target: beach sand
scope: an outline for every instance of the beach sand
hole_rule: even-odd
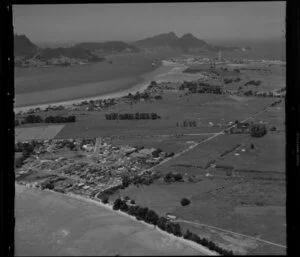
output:
[[[39,108],[43,109],[51,105],[57,105],[70,106],[75,103],[78,103],[82,101],[87,101],[101,99],[118,98],[127,95],[130,93],[134,94],[138,91],[141,92],[146,89],[152,80],[155,80],[158,75],[167,73],[173,68],[169,66],[160,66],[160,67],[152,71],[137,77],[132,77],[116,79],[91,83],[82,84],[78,86],[71,87],[65,87],[43,91],[38,91],[16,95],[15,111],[15,112],[22,111],[26,111],[33,108]]]
[[[36,256],[51,255],[163,255],[209,255],[207,251],[198,247],[185,242],[186,240],[178,238],[161,231],[159,231],[149,224],[144,224],[125,214],[111,210],[110,207],[89,199],[81,199],[53,192],[49,192],[26,188],[17,184],[16,189],[16,211],[15,256],[26,255]]]

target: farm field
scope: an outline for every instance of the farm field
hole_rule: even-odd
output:
[[[253,138],[234,151],[223,158],[221,158],[216,162],[217,166],[223,166],[232,167],[237,170],[249,170],[270,171],[285,172],[285,133],[274,133],[270,132],[262,138]],[[252,143],[254,145],[254,149],[251,148]]]
[[[189,145],[202,140],[208,136],[201,136],[161,136],[139,137],[129,137],[125,136],[120,138],[113,138],[110,142],[114,145],[126,145],[128,144],[132,146],[143,146],[146,148],[159,148],[166,152],[172,152],[176,153],[181,151],[188,147]]]
[[[224,152],[231,149],[244,141],[249,140],[250,136],[249,134],[239,134],[235,135],[221,135],[209,141],[203,143],[197,146],[193,149],[183,154],[177,158],[166,163],[156,169],[164,173],[167,172],[172,171],[173,167],[179,167],[184,166],[189,167],[193,166],[199,168],[205,169],[207,165],[213,161],[216,161],[220,156]]]
[[[277,254],[281,254],[285,249],[274,245],[262,242],[243,236],[239,236],[223,232],[213,228],[202,226],[196,224],[203,224],[234,232],[272,242],[276,244],[285,245],[285,186],[284,181],[264,181],[236,179],[222,179],[211,177],[196,183],[179,182],[172,184],[165,184],[158,182],[149,186],[130,187],[122,191],[121,195],[128,196],[136,201],[137,204],[143,206],[153,209],[160,214],[170,213],[176,216],[178,221],[184,229],[189,229],[200,236],[212,239],[217,243],[240,254],[250,254],[253,250],[258,254],[266,254],[271,252]],[[191,204],[182,208],[180,204],[180,200],[184,197],[191,199]],[[268,252],[266,248],[270,248]]]
[[[281,131],[285,131],[285,102],[283,102],[278,105],[274,107],[269,108],[267,111],[257,116],[256,119],[258,121],[263,121],[270,126],[276,126],[276,129]]]
[[[255,91],[270,91],[276,89],[282,88],[286,85],[285,76],[285,68],[277,65],[270,66],[264,65],[248,65],[233,67],[229,64],[230,65],[221,65],[224,67],[228,68],[229,72],[223,72],[224,78],[235,79],[240,77],[240,82],[233,82],[225,85],[227,89],[233,90],[237,90],[241,86],[244,91],[252,90]],[[261,84],[259,86],[249,85],[246,86],[244,85],[251,80],[260,80]],[[231,69],[240,69],[240,73],[234,73],[230,74]],[[254,69],[262,69],[260,70],[252,70]],[[216,82],[213,84],[221,84]]]
[[[153,102],[140,102],[133,105],[121,104],[108,111],[100,112],[87,112],[83,115],[78,116],[76,123],[72,123],[66,124],[65,128],[57,135],[57,138],[92,137],[103,136],[122,136],[126,135],[130,136],[145,135],[156,135],[177,134],[213,133],[221,131],[223,128],[216,125],[212,127],[209,123],[217,124],[220,123],[224,124],[230,121],[241,120],[251,115],[265,107],[273,101],[273,99],[250,98],[245,101],[241,100],[237,101],[227,96],[209,95],[198,94],[181,97],[179,99],[179,93],[168,92],[163,95],[164,99]],[[144,112],[156,113],[162,118],[157,120],[105,120],[105,114],[112,112],[129,113]],[[197,127],[187,128],[176,126],[176,122],[181,123],[185,120],[195,120],[197,123]]]
[[[49,125],[47,126],[43,126],[23,127],[19,127],[15,129],[15,140],[19,141],[37,139],[42,139],[40,140],[47,139],[51,139],[53,138],[63,129],[64,125]]]

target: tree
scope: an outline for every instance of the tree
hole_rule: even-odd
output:
[[[171,172],[170,172],[166,174],[164,178],[164,181],[167,182],[172,182],[173,180],[173,176]]]
[[[251,149],[254,149],[254,144],[251,144]]]
[[[173,228],[174,235],[178,236],[179,237],[183,236],[182,235],[181,228],[179,224],[177,223],[174,224],[174,230]]]
[[[147,214],[149,209],[146,207],[144,208],[140,208],[138,214],[139,217],[143,220],[145,220]]]
[[[115,210],[119,210],[122,203],[122,200],[119,198],[117,198],[114,203],[113,208]]]
[[[129,186],[130,182],[130,180],[128,176],[126,175],[125,174],[122,178],[122,186],[125,187]]]
[[[150,86],[153,86],[157,85],[156,81],[151,81]]]
[[[165,231],[166,230],[166,226],[167,220],[165,217],[160,217],[158,220],[157,225],[159,228]]]
[[[184,235],[183,237],[186,239],[187,239],[191,240],[192,236],[192,233],[188,230],[187,230]]]
[[[131,204],[135,204],[135,200],[134,202],[133,198],[130,202]]]
[[[190,204],[190,200],[186,198],[182,198],[181,203],[182,206],[186,206]]]
[[[267,129],[265,124],[253,124],[250,129],[251,136],[254,137],[261,137],[263,136],[267,133]]]
[[[181,174],[179,173],[177,173],[173,176],[175,181],[180,182],[178,181],[183,181],[183,178]]]
[[[145,222],[147,222],[154,225],[157,225],[159,218],[159,217],[153,210],[149,210],[146,215],[145,220]]]

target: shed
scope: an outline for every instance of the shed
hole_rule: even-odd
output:
[[[177,217],[174,215],[168,214],[167,212],[166,217],[168,220],[176,220]]]

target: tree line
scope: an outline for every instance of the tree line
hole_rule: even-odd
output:
[[[197,122],[194,120],[184,120],[181,125],[178,121],[176,124],[177,127],[181,126],[186,127],[197,127]]]
[[[227,84],[234,82],[238,82],[242,79],[239,77],[235,78],[237,79],[232,79],[226,78],[224,79],[224,83]]]
[[[208,240],[205,238],[201,238],[196,234],[193,233],[188,230],[183,234],[180,224],[169,221],[166,217],[160,216],[154,211],[146,207],[142,207],[137,205],[128,205],[126,200],[123,200],[119,198],[114,201],[113,208],[115,210],[119,210],[128,214],[132,216],[136,217],[137,220],[142,220],[147,223],[157,226],[162,230],[179,237],[183,237],[188,240],[193,241],[210,249],[211,250],[216,252],[222,255],[227,255],[232,256],[233,252],[224,249],[218,246],[213,242]]]
[[[107,120],[146,120],[150,119],[154,120],[162,118],[161,117],[155,113],[142,113],[136,112],[138,113],[126,113],[122,114],[116,113],[105,114],[106,121]]]
[[[222,94],[222,88],[219,86],[211,85],[207,83],[203,82],[195,81],[191,81],[189,82],[185,81],[179,86],[179,90],[182,90],[187,89],[192,93],[209,93],[218,94]]]
[[[269,106],[273,107],[281,103],[282,101],[283,100],[279,100],[274,102]]]
[[[20,123],[19,120],[15,120],[15,126],[17,126],[21,124],[25,124],[29,123],[33,124],[34,123],[71,123],[76,122],[76,118],[74,115],[70,116],[62,117],[64,116],[49,116],[44,119],[40,116],[39,115],[35,115],[29,114],[31,115],[26,116]]]
[[[36,140],[31,140],[33,141],[23,143],[19,142],[18,141],[15,145],[15,152],[22,152],[22,155],[16,163],[16,168],[20,168],[23,164],[25,160],[29,157],[30,157],[33,152],[35,147],[42,144],[41,142],[37,142]]]
[[[164,178],[164,181],[168,183],[173,182],[183,182],[183,178],[181,174],[180,173],[176,173],[170,172],[166,174]]]
[[[252,80],[248,81],[246,84],[245,82],[245,86],[251,85],[258,86],[262,83],[261,82],[260,80],[254,81],[256,80]]]

